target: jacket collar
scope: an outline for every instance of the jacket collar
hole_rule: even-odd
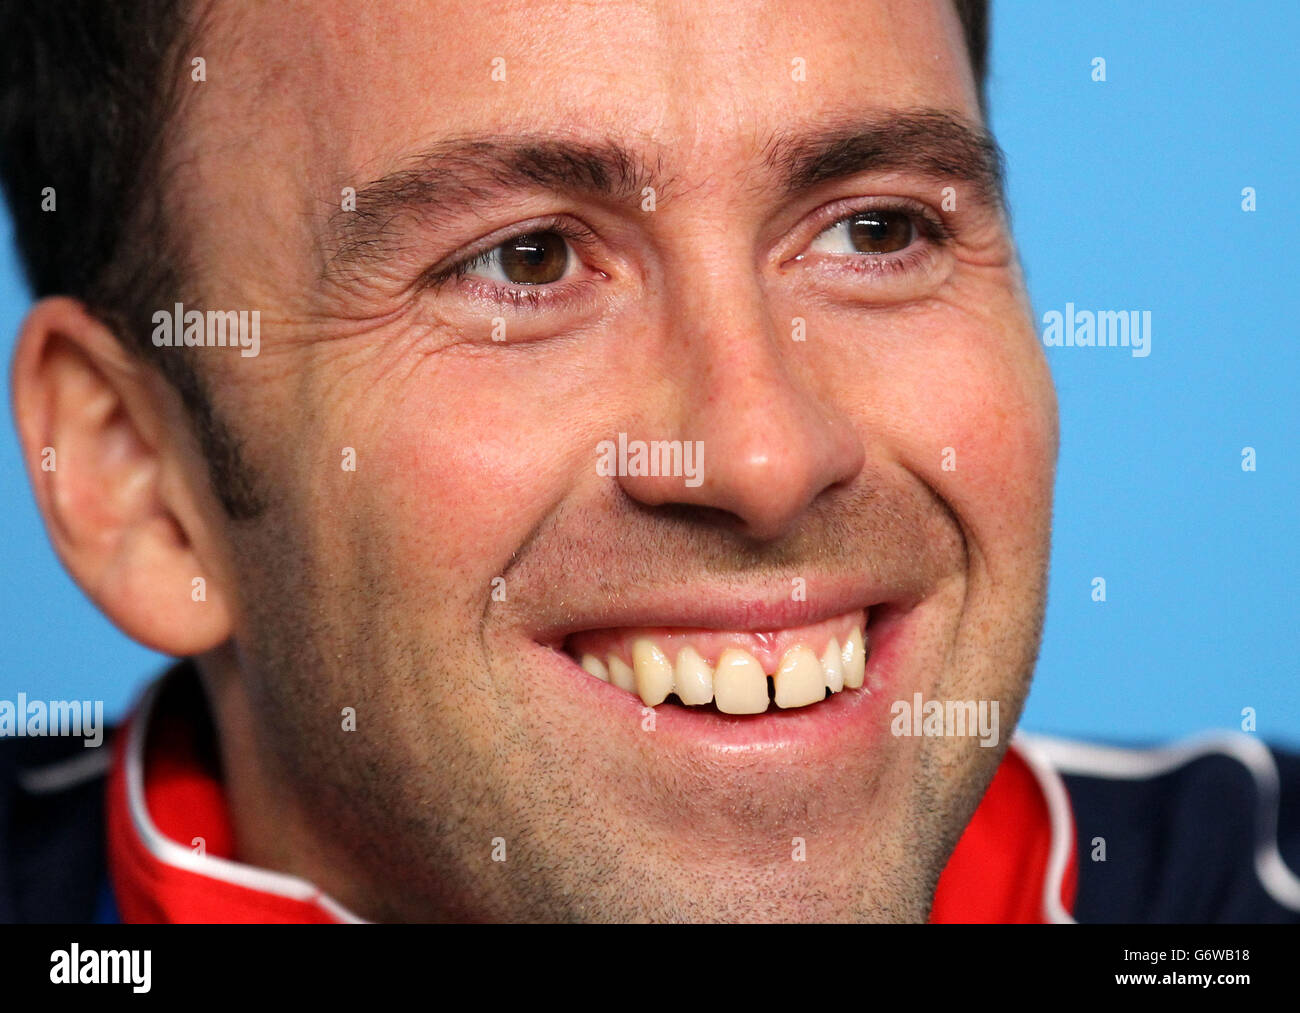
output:
[[[119,912],[124,922],[313,923],[354,922],[362,920],[306,880],[242,863],[235,858],[232,828],[216,761],[215,737],[197,676],[191,665],[181,664],[150,686],[114,743],[114,760],[108,783],[108,865]],[[1011,745],[939,880],[930,920],[934,923],[1069,922],[1077,883],[1073,819],[1062,779],[1034,747],[1016,739]]]

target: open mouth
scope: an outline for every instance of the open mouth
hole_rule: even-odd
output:
[[[864,679],[870,647],[869,609],[858,609],[814,624],[765,632],[663,627],[630,627],[587,630],[570,634],[564,641],[563,650],[590,676],[639,697],[645,705],[654,707],[666,702],[732,715],[764,714],[772,705],[784,709],[806,708],[844,691],[865,691]]]

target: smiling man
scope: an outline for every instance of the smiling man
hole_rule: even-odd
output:
[[[1057,432],[1054,393],[1007,228],[997,152],[983,120],[984,5],[944,0],[362,4],[165,4],[9,15],[15,69],[5,83],[5,177],[38,302],[25,322],[14,363],[14,405],[37,498],[61,560],[98,607],[133,639],[186,661],[152,688],[117,735],[104,798],[106,854],[78,816],[86,894],[125,920],[1035,920],[1064,916],[1077,874],[1061,779],[1010,740],[1030,681],[1042,626]],[[72,886],[39,900],[70,918],[90,916]],[[11,917],[49,914],[29,892],[10,904]],[[99,813],[90,794],[62,813]]]

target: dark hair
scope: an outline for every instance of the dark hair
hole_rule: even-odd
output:
[[[201,27],[193,0],[58,0],[36,3],[6,0],[0,8],[0,175],[13,219],[16,243],[35,298],[64,293],[81,299],[127,349],[155,365],[177,391],[205,457],[214,490],[227,513],[236,518],[255,516],[264,505],[240,456],[238,440],[216,412],[190,355],[158,355],[150,339],[154,309],[177,301],[200,303],[192,272],[185,270],[186,249],[169,226],[166,149],[167,128],[181,109],[190,73],[188,48]],[[41,210],[46,187],[53,188],[56,213]]]
[[[262,499],[240,457],[238,442],[215,410],[189,355],[157,355],[149,337],[153,309],[181,298],[192,304],[201,301],[185,265],[186,250],[168,225],[165,138],[184,101],[183,85],[189,81],[188,48],[200,29],[194,0],[5,0],[0,11],[0,174],[14,222],[17,245],[35,297],[64,293],[79,298],[130,349],[156,365],[176,389],[190,417],[218,498],[232,518],[250,517],[261,511]],[[989,0],[955,0],[983,110],[986,72]],[[53,186],[58,213],[42,211],[42,191]]]

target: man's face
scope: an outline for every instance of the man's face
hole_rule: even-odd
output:
[[[235,798],[251,781],[274,786],[276,840],[235,810],[243,853],[305,875],[367,918],[925,919],[938,875],[1003,752],[1028,684],[1041,626],[1056,440],[1055,402],[999,207],[951,124],[980,120],[959,23],[948,2],[607,2],[305,5],[216,14],[203,35],[208,72],[184,113],[178,199],[208,308],[261,310],[261,356],[199,351],[216,403],[271,498],[261,518],[234,524],[210,513],[236,612],[233,648],[205,659],[208,682],[240,698],[256,755],[225,753]],[[695,646],[707,663],[740,646],[771,672],[794,646],[822,650],[866,624],[866,684],[800,707],[737,717],[670,699],[650,711],[638,695],[584,672],[580,657]],[[1000,701],[1001,739],[893,736],[891,704],[924,700]],[[696,476],[608,475],[596,448],[621,437],[702,447]]]

